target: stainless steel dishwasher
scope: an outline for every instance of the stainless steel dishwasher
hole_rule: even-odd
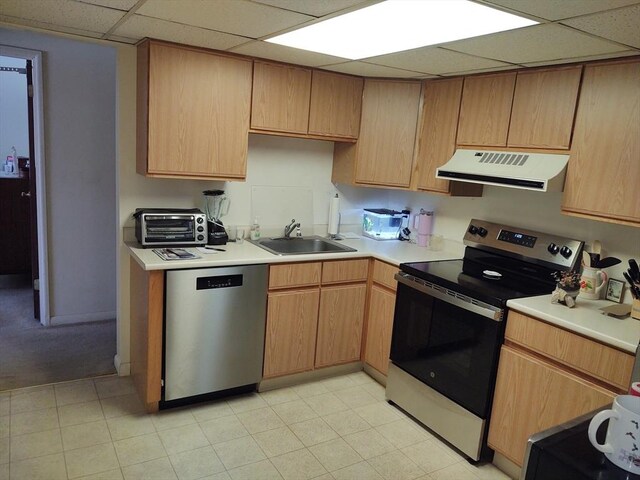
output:
[[[163,402],[168,402],[240,387],[255,386],[261,379],[262,373],[268,277],[268,265],[241,266],[180,270],[169,270],[166,274],[164,376]]]

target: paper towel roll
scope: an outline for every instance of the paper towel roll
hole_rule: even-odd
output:
[[[329,235],[335,235],[338,233],[339,223],[339,215],[340,199],[337,193],[330,201],[329,211],[328,232]]]

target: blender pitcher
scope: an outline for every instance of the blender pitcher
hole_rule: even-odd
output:
[[[220,218],[228,213],[230,202],[223,190],[207,190],[203,192],[205,200],[204,208],[207,218],[207,245],[225,245],[228,240],[228,235]]]

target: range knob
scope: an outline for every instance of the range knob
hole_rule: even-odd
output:
[[[202,235],[198,235],[197,238],[198,241],[202,241],[204,240],[204,236]]]
[[[569,258],[572,254],[573,253],[571,249],[569,247],[565,246],[563,246],[560,250],[560,254],[565,258]]]
[[[477,234],[478,232],[478,228],[476,226],[472,225],[470,225],[468,229],[468,232],[473,235]]]
[[[203,222],[203,218],[201,217],[197,217],[197,220],[196,220],[198,224],[202,224]]]
[[[548,252],[549,252],[554,255],[555,255],[560,251],[560,247],[554,243],[550,243],[547,248]]]
[[[197,229],[198,232],[202,232],[204,231],[204,227],[202,226],[198,226]]]
[[[478,233],[481,237],[485,237],[486,236],[488,232],[485,228],[481,227],[478,228]]]

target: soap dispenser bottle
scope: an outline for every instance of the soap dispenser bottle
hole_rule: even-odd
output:
[[[260,226],[258,222],[258,218],[256,217],[250,229],[250,236],[251,240],[258,240],[260,237]]]

